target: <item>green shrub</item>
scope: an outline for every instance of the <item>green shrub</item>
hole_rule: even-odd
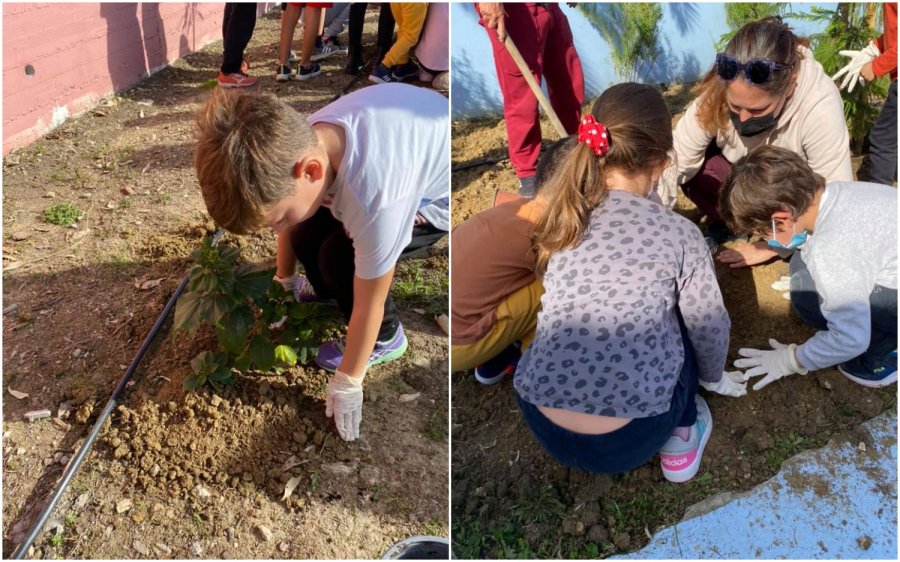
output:
[[[69,226],[76,223],[81,219],[83,212],[75,206],[68,203],[59,203],[44,210],[42,214],[42,219],[51,224],[62,226]]]

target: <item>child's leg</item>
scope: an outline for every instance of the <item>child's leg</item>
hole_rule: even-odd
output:
[[[322,283],[327,289],[329,295],[335,299],[346,321],[349,322],[353,310],[354,296],[354,277],[355,271],[354,250],[352,241],[346,234],[342,225],[338,229],[332,230],[322,243],[318,251],[316,268],[320,275]],[[384,306],[384,313],[377,341],[384,342],[392,339],[397,332],[400,325],[398,312],[392,298],[388,294]],[[314,284],[317,294],[321,294]]]
[[[534,336],[543,288],[541,280],[537,280],[512,294],[498,306],[496,323],[488,333],[479,341],[467,344],[451,345],[451,363],[453,372],[468,370],[494,357],[514,342],[522,340],[522,350],[526,350]]]
[[[312,7],[308,4],[305,9],[304,24],[304,32],[302,45],[300,65],[304,67],[310,66],[310,58],[314,51],[316,39],[319,31],[322,7]]]
[[[306,275],[319,297],[324,299],[337,298],[323,278],[320,266],[320,256],[325,241],[336,231],[343,233],[343,225],[334,218],[329,209],[322,207],[313,216],[292,228],[289,235],[290,244],[292,252],[303,265]],[[280,269],[283,259],[279,243],[279,255],[278,264]],[[334,256],[335,259],[346,260],[347,256]],[[352,265],[353,256],[352,247],[349,259]]]
[[[398,27],[397,40],[386,54],[382,62],[388,68],[409,62],[409,53],[418,41],[427,11],[427,3],[391,3],[390,8]]]
[[[295,29],[301,13],[301,6],[295,3],[289,3],[282,14],[278,58],[277,64],[280,66],[287,64],[290,54],[291,45]]]

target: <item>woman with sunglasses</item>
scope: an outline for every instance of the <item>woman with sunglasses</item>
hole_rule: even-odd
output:
[[[722,221],[718,208],[718,193],[733,164],[757,146],[772,145],[789,149],[801,155],[813,170],[829,181],[852,181],[848,131],[844,119],[842,102],[838,89],[808,48],[808,40],[797,36],[778,18],[767,18],[742,27],[717,56],[714,65],[697,89],[697,98],[689,105],[674,131],[675,159],[661,179],[659,193],[664,203],[674,205],[678,185],[707,218],[707,236],[710,246],[721,244],[734,236]],[[719,261],[737,267],[759,264],[776,256],[776,252],[763,241],[752,244],[739,244],[718,254]]]

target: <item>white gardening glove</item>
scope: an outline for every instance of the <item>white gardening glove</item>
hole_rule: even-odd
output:
[[[753,386],[753,390],[759,390],[776,380],[792,374],[807,374],[808,370],[802,368],[797,361],[795,355],[796,344],[782,344],[774,339],[770,339],[769,343],[773,350],[764,350],[744,348],[737,350],[743,358],[735,361],[734,366],[740,368],[750,368],[743,374],[747,378],[762,375],[766,376]]]
[[[294,292],[294,288],[297,280],[297,275],[295,274],[285,277],[281,277],[276,273],[273,279],[281,285],[287,293],[293,296]]]
[[[328,381],[326,393],[326,417],[334,417],[339,436],[346,441],[353,441],[359,437],[359,428],[362,415],[363,394],[362,383],[364,376],[356,377],[351,377],[338,369]]]
[[[705,389],[724,396],[739,397],[746,394],[746,383],[748,376],[739,371],[728,372],[724,371],[721,378],[718,382],[711,382],[700,380],[699,383]]]
[[[841,76],[846,75],[839,87],[839,90],[845,88],[849,84],[848,93],[853,91],[856,84],[864,81],[860,76],[860,71],[863,67],[881,54],[874,42],[870,42],[865,48],[859,51],[847,50],[838,51],[840,55],[850,58],[848,64],[839,70],[831,79],[836,80]]]

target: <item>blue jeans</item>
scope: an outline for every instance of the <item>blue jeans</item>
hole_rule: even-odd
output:
[[[874,367],[884,362],[887,355],[897,349],[897,290],[876,285],[869,299],[871,310],[871,334],[869,348],[859,357],[864,364],[872,363]],[[815,284],[799,251],[795,252],[790,261],[790,274],[791,282],[790,295],[793,308],[803,320],[819,329],[827,329],[827,322],[820,310],[821,298],[816,291]]]
[[[645,418],[636,418],[621,428],[609,433],[594,435],[576,433],[558,426],[541,413],[537,406],[524,401],[517,393],[516,398],[525,420],[536,439],[552,457],[562,464],[588,472],[603,473],[615,473],[628,471],[640,466],[649,460],[661,449],[676,427],[692,426],[695,422],[697,414],[695,398],[699,384],[697,367],[693,351],[682,323],[682,334],[685,346],[685,358],[679,379],[676,384],[669,410],[662,414]]]

